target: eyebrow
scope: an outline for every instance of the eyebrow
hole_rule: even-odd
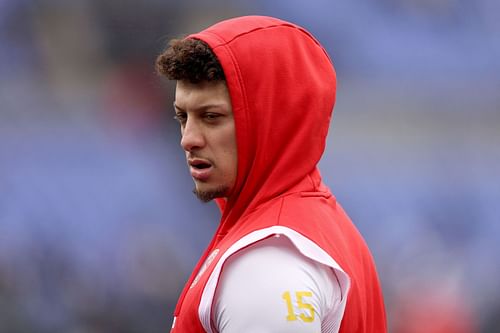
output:
[[[226,109],[226,105],[224,104],[205,104],[207,105],[202,105],[198,107],[196,107],[193,111],[197,112],[202,111],[204,111],[208,109],[217,108]],[[177,105],[176,104],[174,100],[173,104],[174,108],[180,111],[185,112],[187,111]]]

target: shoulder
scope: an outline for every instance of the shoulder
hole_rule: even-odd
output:
[[[224,264],[216,291],[213,306],[212,318],[215,328],[220,332],[239,332],[262,331],[277,332],[290,330],[293,326],[297,328],[296,332],[317,332],[321,330],[321,322],[339,305],[341,296],[340,287],[333,270],[329,267],[319,263],[301,254],[289,239],[285,236],[277,237],[273,236],[260,241],[233,254]]]

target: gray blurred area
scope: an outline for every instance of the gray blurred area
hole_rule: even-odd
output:
[[[0,333],[35,333],[166,332],[170,328],[173,309],[182,286],[217,225],[218,211],[214,204],[199,204],[191,192],[192,184],[180,147],[178,129],[172,118],[173,84],[160,79],[154,72],[154,61],[170,38],[184,36],[225,18],[251,14],[272,15],[306,26],[325,46],[335,62],[338,78],[337,101],[326,153],[320,165],[324,179],[366,238],[378,265],[386,300],[390,333],[500,332],[500,4],[497,0],[265,1],[236,1],[0,0]]]

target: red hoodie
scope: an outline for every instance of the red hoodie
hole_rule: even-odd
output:
[[[248,16],[223,21],[187,38],[201,39],[211,47],[223,67],[231,99],[236,129],[238,153],[238,169],[236,183],[228,202],[217,200],[222,212],[220,225],[210,244],[194,270],[181,295],[175,311],[172,332],[212,332],[211,309],[216,286],[224,263],[230,255],[258,241],[276,234],[286,235],[303,255],[331,267],[337,275],[342,292],[342,309],[344,313],[339,332],[386,332],[386,322],[382,294],[372,257],[362,237],[321,179],[317,165],[323,153],[336,93],[336,75],[331,61],[323,48],[309,33],[299,26],[272,17]],[[328,332],[337,332],[338,327],[332,327]]]

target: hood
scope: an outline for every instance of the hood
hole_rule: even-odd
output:
[[[227,202],[221,200],[217,201],[222,211],[222,222],[227,230],[245,213],[251,211],[259,205],[286,192],[315,170],[323,153],[336,95],[336,75],[331,61],[325,50],[311,34],[297,25],[274,18],[259,16],[246,16],[223,21],[188,37],[202,40],[208,44],[217,56],[224,70],[231,99],[236,129],[238,156],[238,167],[235,187]]]

